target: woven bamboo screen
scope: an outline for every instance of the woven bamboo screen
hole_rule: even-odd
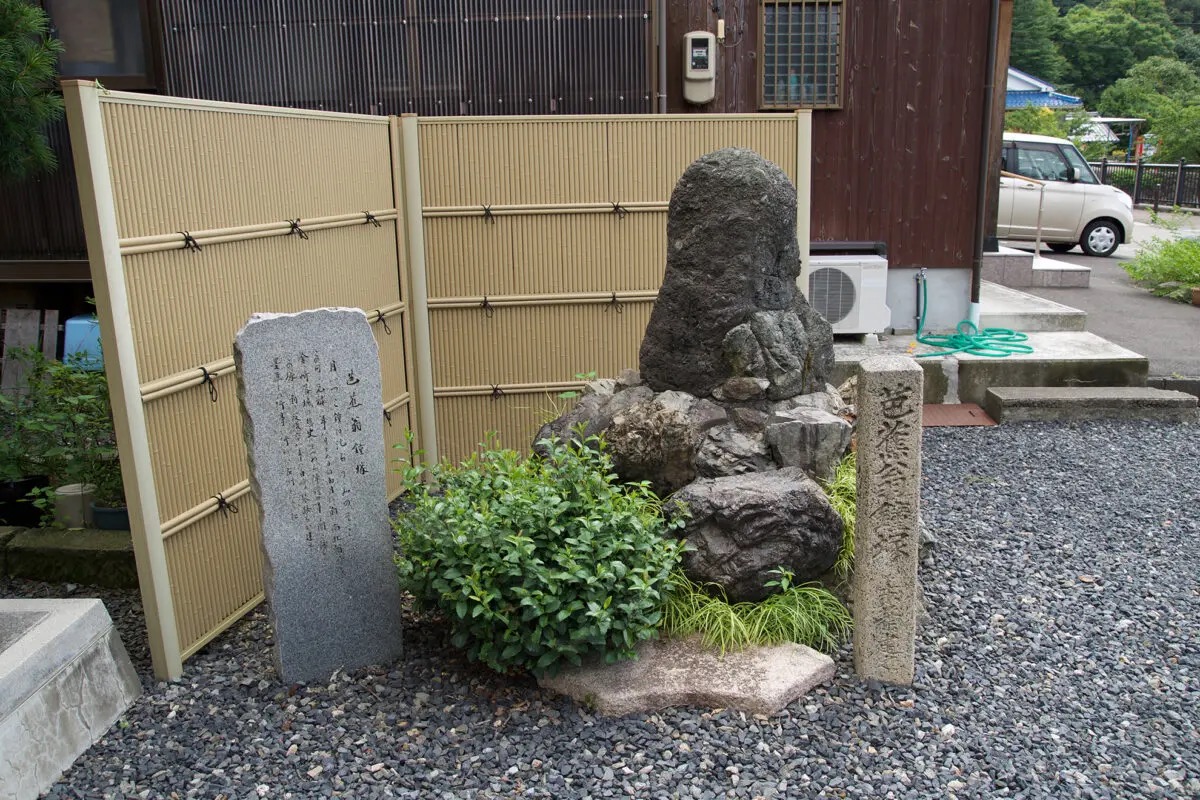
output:
[[[558,391],[578,384],[576,374],[592,372],[607,377],[637,365],[638,349],[665,268],[667,205],[676,180],[696,157],[727,146],[749,147],[781,166],[807,197],[808,170],[803,164],[806,116],[779,115],[681,116],[430,118],[420,119],[420,159],[430,331],[439,451],[444,458],[461,459],[494,430],[503,445],[525,450],[546,416],[553,416]]]
[[[362,308],[373,324],[383,372],[381,409],[390,446],[404,441],[404,430],[415,427],[406,341],[410,319],[404,290],[406,250],[394,154],[400,147],[398,120],[109,93],[81,84],[67,91],[78,152],[91,159],[88,197],[95,205],[89,239],[100,314],[129,332],[128,354],[115,337],[104,342],[111,385],[126,380],[124,419],[117,421],[135,539],[145,538],[138,554],[143,597],[157,596],[157,621],[146,600],[157,673],[176,676],[183,660],[263,599],[259,514],[250,491],[232,354],[233,336],[252,314],[337,306]],[[155,553],[165,562],[165,577],[148,573]],[[399,492],[399,480],[388,464],[390,497]],[[137,456],[139,434],[147,451],[143,465]],[[106,212],[116,232],[103,231]]]

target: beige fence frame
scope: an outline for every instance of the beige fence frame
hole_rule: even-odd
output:
[[[163,497],[179,493],[157,473],[148,406],[222,377],[231,396],[232,358],[214,355],[197,368],[164,371],[162,358],[146,373],[139,362],[140,344],[130,304],[147,302],[146,289],[128,283],[126,259],[152,259],[193,242],[215,249],[274,241],[293,232],[289,223],[258,219],[249,224],[214,226],[189,233],[173,231],[151,203],[142,215],[134,202],[137,231],[122,230],[121,215],[131,216],[129,195],[117,196],[113,171],[129,165],[114,158],[110,133],[120,136],[119,125],[106,117],[105,104],[196,111],[385,125],[388,147],[379,149],[379,172],[390,177],[388,201],[360,212],[350,208],[303,220],[304,229],[316,236],[343,236],[369,212],[378,221],[395,226],[394,275],[399,300],[367,312],[376,330],[394,319],[403,339],[403,392],[384,401],[384,412],[403,408],[427,462],[442,456],[459,459],[491,428],[520,448],[527,443],[529,419],[514,422],[513,410],[494,403],[498,387],[477,379],[486,347],[450,341],[455,315],[472,315],[466,328],[477,324],[483,286],[468,252],[446,261],[445,225],[504,223],[531,225],[554,224],[578,241],[603,213],[629,221],[627,251],[611,255],[638,259],[643,266],[627,274],[621,291],[578,289],[565,274],[525,292],[508,292],[487,298],[491,307],[534,329],[548,314],[575,314],[594,326],[606,309],[627,305],[632,311],[607,331],[620,337],[621,349],[597,369],[636,365],[636,348],[656,295],[664,262],[667,201],[678,172],[692,159],[720,145],[747,144],[770,128],[772,156],[797,184],[797,232],[804,268],[808,262],[811,165],[811,112],[783,115],[464,118],[371,117],[110,92],[91,82],[65,81],[64,86],[121,461],[154,669],[159,678],[179,678],[184,660],[262,600],[260,573],[257,591],[219,612],[203,632],[184,635],[179,588],[173,574],[167,540],[201,520],[216,520],[223,501],[242,500],[257,532],[257,511],[247,479],[226,487],[222,496],[164,514]],[[494,202],[477,189],[454,196],[438,158],[439,131],[476,138],[519,171],[528,131],[552,131],[556,158],[568,168],[610,172],[606,192],[617,186],[609,156],[572,150],[571,142],[606,125],[628,138],[625,152],[649,146],[668,148],[671,167],[629,196],[576,193],[559,180],[557,194],[542,202],[527,182],[522,202]],[[546,352],[532,352],[506,375],[504,389],[522,401],[580,385],[565,361],[529,379],[520,364],[541,364]],[[539,245],[535,234],[510,247],[513,271]],[[440,286],[456,271],[463,291],[430,295],[433,278]],[[157,188],[149,177],[143,186],[120,188],[152,196]],[[400,492],[395,476],[388,478],[391,497]],[[479,327],[474,342],[487,342],[488,331]],[[430,313],[442,320],[442,341]]]

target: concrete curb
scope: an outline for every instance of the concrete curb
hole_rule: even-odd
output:
[[[130,532],[101,530],[26,529],[6,527],[0,529],[0,576],[62,583],[66,582],[115,588],[137,588],[139,584]]]

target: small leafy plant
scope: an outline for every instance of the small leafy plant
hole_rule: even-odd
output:
[[[1134,281],[1156,295],[1186,302],[1190,301],[1192,287],[1200,286],[1200,240],[1188,239],[1165,239],[1157,238],[1143,245],[1135,257],[1121,265]]]
[[[853,567],[854,555],[854,542],[856,518],[856,454],[851,450],[838,465],[834,477],[824,488],[828,499],[843,521],[843,539],[833,570],[834,575],[838,581],[844,583],[849,579]]]
[[[706,645],[719,649],[721,653],[751,646],[763,646],[794,642],[827,652],[836,649],[849,633],[852,624],[849,612],[828,590],[813,584],[798,586],[792,584],[793,574],[781,567],[774,572],[780,577],[768,583],[780,591],[759,602],[730,604],[722,588],[714,584],[696,584],[679,570],[671,575],[671,590],[663,615],[663,632],[669,636],[682,637],[699,634]]]
[[[677,567],[683,544],[669,533],[684,522],[664,519],[660,502],[645,483],[619,485],[601,438],[592,436],[582,443],[544,440],[545,455],[524,458],[514,451],[487,447],[459,466],[442,465],[429,469],[412,462],[403,470],[411,510],[394,521],[401,553],[396,559],[401,584],[422,607],[441,610],[450,623],[453,644],[500,673],[522,668],[537,674],[552,674],[565,664],[579,664],[584,657],[597,653],[610,663],[635,657],[634,645],[656,634],[671,573]]]
[[[575,399],[581,396],[581,391],[577,389],[561,391],[557,396],[559,399],[568,400]],[[587,382],[597,379],[597,371],[593,371],[577,373],[575,375],[576,380]]]

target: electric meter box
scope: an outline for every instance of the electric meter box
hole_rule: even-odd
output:
[[[702,31],[696,31],[685,34],[684,49],[684,77],[683,94],[686,101],[693,104],[703,104],[711,102],[715,96],[716,61],[717,55],[716,38],[713,33]]]

